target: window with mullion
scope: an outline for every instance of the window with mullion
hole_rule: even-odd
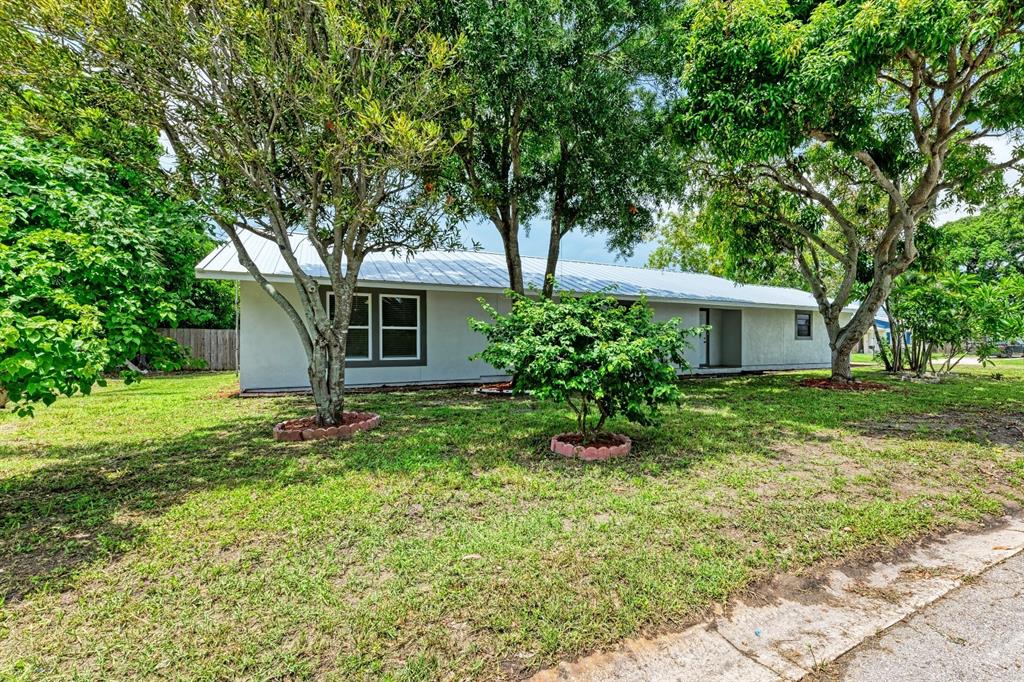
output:
[[[370,360],[371,338],[371,295],[367,293],[355,293],[353,299],[346,348],[346,360]],[[328,314],[333,318],[336,310],[336,301],[333,292],[327,292],[327,299]]]

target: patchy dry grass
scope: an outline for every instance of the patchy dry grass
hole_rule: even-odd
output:
[[[993,370],[967,369],[964,376],[940,385],[893,382],[887,392],[843,393],[797,387],[802,374],[687,381],[687,400],[654,429],[614,424],[635,437],[633,457],[597,465],[563,461],[545,452],[546,437],[569,423],[565,410],[527,400],[480,399],[465,390],[356,395],[353,406],[383,413],[382,427],[345,443],[279,444],[269,438],[271,424],[310,409],[302,398],[238,399],[225,397],[234,377],[213,373],[147,380],[136,386],[113,385],[91,397],[60,401],[31,421],[0,414],[0,664],[1,678],[274,678],[411,679],[516,678],[544,665],[636,634],[680,627],[757,578],[891,546],[934,529],[991,515],[1024,497],[1024,367],[1007,364]],[[889,380],[866,370],[864,378]]]

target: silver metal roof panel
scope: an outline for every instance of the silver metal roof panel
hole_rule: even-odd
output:
[[[555,271],[559,289],[579,292],[610,291],[619,296],[698,302],[775,307],[818,309],[811,293],[789,288],[739,284],[723,278],[697,273],[647,269],[621,265],[562,260]],[[381,252],[368,256],[362,267],[360,282],[502,291],[508,286],[505,258],[500,254],[470,251],[427,251],[408,259]],[[243,233],[242,241],[261,273],[276,281],[291,280],[291,274],[276,244],[251,233]],[[229,241],[213,251],[196,266],[197,277],[212,279],[252,279],[240,262],[233,246]],[[292,235],[293,247],[298,261],[309,275],[326,280],[327,273],[315,250],[304,235]],[[543,282],[545,258],[522,257],[525,286],[540,288]]]

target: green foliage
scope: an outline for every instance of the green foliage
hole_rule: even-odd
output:
[[[668,85],[664,57],[656,51],[657,39],[669,17],[664,3],[650,0],[629,0],[609,3],[592,0],[473,0],[453,6],[447,19],[467,36],[462,72],[470,91],[458,113],[473,121],[473,127],[460,149],[459,162],[448,169],[453,189],[477,215],[492,222],[501,235],[510,259],[510,287],[522,293],[523,285],[517,245],[520,226],[543,214],[550,222],[550,252],[556,259],[561,238],[572,230],[606,231],[610,248],[626,254],[651,231],[658,206],[676,190],[680,178],[676,153],[665,133],[664,92]]]
[[[159,163],[164,151],[143,97],[123,87],[109,70],[88,68],[83,53],[34,28],[33,4],[0,4],[0,18],[6,20],[0,38],[0,117],[16,125],[25,136],[44,141],[50,140],[76,157],[105,160],[94,168],[107,176],[112,191],[131,196],[135,202],[153,202],[153,212],[165,212],[171,201],[166,175]],[[210,328],[230,328],[234,326],[234,285],[224,282],[195,279],[193,265],[216,245],[206,235],[208,228],[184,206],[179,207],[182,225],[163,250],[163,263],[170,278],[165,286],[178,301],[178,326]]]
[[[667,220],[658,228],[657,235],[658,246],[653,250],[648,259],[648,267],[660,269],[675,269],[686,272],[704,273],[727,278],[740,282],[806,289],[807,283],[792,266],[791,257],[778,249],[759,251],[757,257],[741,256],[741,251],[730,247],[728,230],[719,228],[714,220],[719,214],[709,211],[695,214],[687,210],[670,214]],[[740,228],[734,223],[734,230]]]
[[[336,424],[343,418],[346,342],[353,293],[365,257],[378,252],[410,254],[422,249],[450,248],[458,244],[458,223],[443,216],[449,202],[433,180],[472,126],[466,121],[445,117],[466,89],[455,70],[464,41],[458,35],[444,36],[428,21],[436,13],[432,3],[409,0],[363,0],[356,2],[213,0],[143,0],[131,3],[47,3],[36,20],[46,31],[81,47],[89,66],[112,74],[125,89],[139,95],[150,124],[160,127],[175,155],[175,183],[232,242],[241,263],[290,320],[309,362],[308,375],[321,425]],[[297,300],[290,300],[269,284],[246,249],[254,243],[279,250],[296,287]],[[319,262],[307,271],[294,252],[299,239],[308,241]],[[326,273],[338,306],[331,313],[320,295],[319,273]]]
[[[911,332],[911,341],[906,351],[908,368],[919,375],[928,370],[948,373],[968,351],[974,351],[984,365],[997,351],[997,344],[1002,341],[1013,341],[1024,338],[1024,275],[1015,274],[988,283],[977,275],[953,271],[936,274],[913,272],[905,275],[894,289],[887,308],[898,337],[905,331]],[[940,350],[945,358],[937,369],[933,362],[933,354]]]
[[[690,196],[721,238],[736,269],[765,279],[787,262],[777,255],[787,253],[818,301],[833,348],[833,374],[849,378],[849,366],[836,366],[869,327],[893,280],[908,269],[918,255],[917,233],[933,219],[936,208],[955,200],[976,206],[995,201],[1005,194],[1004,171],[1022,161],[1024,149],[1016,148],[1006,163],[993,163],[987,142],[998,137],[1019,142],[1024,122],[1024,63],[1020,49],[1024,26],[1024,5],[1006,0],[826,0],[822,1],[700,0],[685,4],[678,40],[686,64],[681,74],[683,95],[676,106],[676,132],[692,151]],[[857,296],[860,307],[848,321],[839,318]]]
[[[943,259],[953,266],[978,275],[988,282],[1005,275],[1015,273],[1024,274],[1024,198],[1013,197],[998,205],[985,210],[977,216],[963,218],[942,226],[940,230],[940,244],[937,250],[941,251]]]
[[[0,18],[3,22],[0,39],[0,117],[9,122],[17,122],[26,135],[44,140],[60,136],[72,152],[84,158],[100,158],[111,162],[104,168],[114,185],[143,192],[162,186],[163,179],[159,164],[162,148],[144,102],[137,94],[123,87],[109,71],[89,68],[82,52],[40,30],[40,21],[36,10],[47,3],[31,0],[24,2],[0,2]]]
[[[77,156],[60,137],[43,143],[9,130],[0,131],[0,385],[22,412],[29,413],[33,402],[51,403],[57,396],[89,391],[104,371],[116,369],[141,355],[154,368],[164,370],[180,367],[185,359],[179,345],[155,332],[158,326],[175,324],[186,300],[179,292],[188,292],[197,249],[205,248],[208,240],[194,215],[177,203],[128,194],[112,182],[109,163]]]
[[[599,434],[607,419],[620,414],[638,424],[651,424],[660,405],[677,401],[680,396],[676,369],[689,368],[683,356],[688,344],[686,337],[701,331],[696,329],[682,330],[678,319],[655,323],[652,310],[643,299],[631,304],[623,304],[607,294],[590,294],[577,297],[564,292],[558,301],[545,298],[535,299],[510,292],[512,311],[504,316],[481,300],[481,304],[494,321],[469,320],[471,327],[485,336],[490,344],[477,357],[515,377],[514,390],[532,392],[536,397],[567,403],[576,414],[578,432],[588,440]]]

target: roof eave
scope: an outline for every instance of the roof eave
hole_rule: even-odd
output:
[[[786,303],[777,304],[754,302],[717,297],[673,297],[646,295],[648,301],[654,303],[701,305],[712,304],[723,307],[773,309],[807,309],[808,306]],[[417,290],[444,291],[478,294],[501,294],[507,289],[503,287],[485,287],[396,282],[388,280],[359,279],[360,285]],[[243,281],[255,281],[248,272],[216,271],[196,268],[196,277],[200,279]],[[281,284],[294,284],[293,278],[285,275],[269,275],[263,275],[269,282]],[[622,294],[616,297],[626,300],[635,300],[640,298],[640,294]],[[330,284],[329,279],[325,277],[316,277],[321,284]],[[847,307],[844,312],[855,313],[856,308]]]

